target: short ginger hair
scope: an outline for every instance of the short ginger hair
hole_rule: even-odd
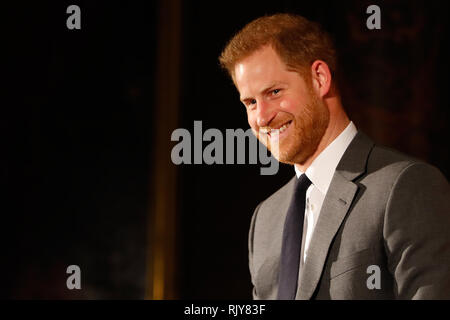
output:
[[[301,16],[287,13],[281,13],[272,15],[260,17],[247,24],[244,28],[234,35],[223,50],[219,58],[220,64],[228,73],[234,81],[234,71],[235,65],[258,50],[269,44],[275,50],[287,67],[296,71],[305,77],[310,78],[309,68],[315,60],[323,60],[328,66],[333,76],[336,72],[336,51],[332,40],[330,36],[318,23],[310,21]]]

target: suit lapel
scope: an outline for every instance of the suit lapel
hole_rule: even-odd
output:
[[[350,207],[357,191],[359,187],[352,181],[365,172],[366,165],[368,156],[373,146],[373,142],[363,134],[358,132],[344,154],[337,167],[324,201],[314,232],[312,236],[305,263],[300,271],[300,276],[296,299],[310,299],[315,291],[321,276],[327,257],[330,246]]]
[[[319,281],[325,263],[329,248],[333,239],[346,215],[358,188],[354,183],[349,181],[342,177],[339,173],[335,173],[328,192],[325,199],[308,249],[307,258],[301,272],[297,297],[299,299],[310,299]]]

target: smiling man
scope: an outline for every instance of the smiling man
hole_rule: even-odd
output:
[[[294,165],[295,175],[287,184],[257,206],[252,219],[249,235],[249,265],[255,299],[450,299],[450,234],[446,231],[450,223],[450,189],[446,178],[434,167],[418,160],[374,144],[367,136],[357,130],[344,111],[336,82],[336,63],[335,50],[329,36],[319,25],[299,16],[287,14],[277,14],[256,19],[247,25],[230,40],[220,57],[220,63],[228,71],[234,82],[247,111],[248,121],[254,133],[274,154],[278,161]]]

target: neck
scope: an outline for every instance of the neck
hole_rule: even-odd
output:
[[[322,151],[326,149],[328,145],[329,145],[343,132],[350,122],[348,117],[340,104],[337,104],[338,107],[334,108],[330,108],[330,120],[327,128],[315,152],[302,163],[296,163],[295,165],[300,171],[305,172],[312,163],[318,156]]]

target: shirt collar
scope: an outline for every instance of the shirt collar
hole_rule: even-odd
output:
[[[341,132],[339,136],[334,139],[316,158],[308,168],[305,173],[315,187],[317,187],[322,194],[326,194],[334,174],[335,170],[345,151],[357,133],[357,129],[351,121],[346,128]],[[296,173],[298,179],[303,172],[293,165]]]

